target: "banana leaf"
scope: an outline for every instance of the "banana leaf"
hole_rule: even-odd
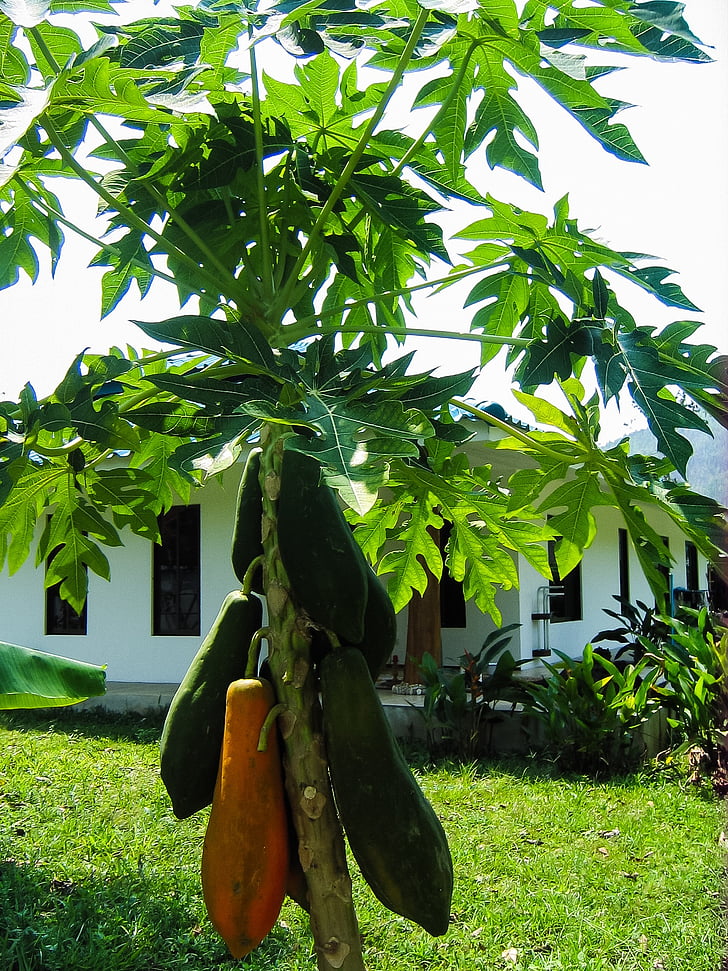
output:
[[[105,693],[106,666],[100,666],[38,651],[30,648],[0,642],[0,709],[23,709],[67,706]]]

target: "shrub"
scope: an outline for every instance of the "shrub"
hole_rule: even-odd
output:
[[[627,655],[634,664],[642,658],[646,650],[644,642],[645,637],[652,645],[658,645],[664,642],[670,635],[669,623],[652,608],[639,600],[634,604],[619,596],[612,597],[620,604],[621,610],[617,611],[604,608],[603,612],[621,623],[618,627],[602,630],[592,638],[592,644],[603,642],[615,642],[620,645],[614,656],[615,660]]]
[[[595,653],[592,644],[587,644],[581,660],[574,660],[559,652],[554,652],[562,659],[556,664],[545,663],[550,675],[543,682],[526,684],[525,710],[544,725],[546,752],[564,769],[598,775],[622,772],[635,768],[644,757],[645,748],[639,728],[659,706],[659,700],[650,690],[657,672],[645,658],[636,665],[627,664],[620,668],[610,660]]]
[[[686,608],[683,619],[668,619],[671,632],[670,639],[656,645],[643,638],[646,658],[655,666],[658,677],[652,687],[653,693],[668,710],[668,722],[676,733],[678,745],[673,754],[694,750],[696,774],[713,776],[717,772],[726,773],[725,735],[728,728],[728,697],[726,693],[726,675],[728,671],[728,630],[712,622],[706,607],[698,611]]]
[[[426,722],[428,748],[432,754],[450,754],[464,760],[469,760],[490,749],[493,725],[503,717],[496,709],[497,702],[508,702],[514,706],[522,698],[523,688],[513,675],[526,662],[516,660],[506,646],[518,624],[512,624],[493,632],[486,638],[477,654],[465,653],[460,659],[461,671],[450,675],[438,666],[430,654],[425,654],[420,668],[425,686],[425,693],[423,714]]]

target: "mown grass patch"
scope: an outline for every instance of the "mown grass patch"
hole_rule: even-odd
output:
[[[447,830],[455,862],[456,883],[451,930],[439,940],[383,909],[354,872],[357,905],[370,971],[511,969],[523,971],[717,971],[724,949],[722,832],[725,808],[716,798],[687,784],[677,773],[648,773],[597,783],[583,776],[558,776],[546,765],[525,761],[479,763],[469,766],[415,760],[416,772]],[[0,967],[5,971],[220,971],[234,964],[207,921],[199,887],[199,860],[207,812],[182,822],[173,817],[157,771],[159,724],[136,718],[108,719],[56,713],[52,719],[38,716],[4,716],[0,730]],[[288,901],[273,934],[242,965],[260,971],[313,969],[306,915]]]

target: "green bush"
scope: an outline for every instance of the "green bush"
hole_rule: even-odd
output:
[[[645,657],[656,668],[657,676],[651,690],[668,712],[668,722],[675,732],[677,744],[674,754],[693,750],[696,757],[696,770],[703,775],[711,775],[726,768],[725,736],[728,729],[728,699],[726,692],[728,630],[712,622],[707,609],[685,610],[683,619],[666,619],[672,632],[669,639],[657,644],[644,639]]]
[[[559,652],[554,652],[562,659],[556,664],[545,663],[550,675],[544,681],[526,684],[525,710],[543,724],[547,753],[564,769],[598,775],[620,773],[634,768],[644,759],[645,747],[639,728],[659,707],[660,702],[651,690],[657,671],[646,659],[620,668],[607,658],[596,654],[591,644],[586,644],[581,660],[574,660]]]
[[[504,716],[495,709],[498,702],[505,702],[514,705],[524,696],[521,684],[514,677],[515,672],[526,662],[516,660],[506,646],[518,624],[512,624],[490,633],[476,654],[466,652],[460,659],[460,670],[452,675],[439,668],[430,654],[425,654],[420,668],[425,686],[424,713],[428,748],[432,754],[448,754],[467,761],[490,749],[493,725]]]

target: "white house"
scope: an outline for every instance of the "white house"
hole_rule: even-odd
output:
[[[28,561],[15,575],[0,574],[0,640],[105,665],[110,683],[151,683],[172,688],[179,682],[226,594],[237,585],[229,559],[231,532],[240,465],[194,493],[191,506],[174,507],[163,522],[163,546],[153,546],[141,538],[126,533],[125,547],[107,550],[113,575],[110,583],[90,575],[87,606],[81,619],[74,615],[53,591],[45,592],[43,572]],[[602,608],[615,607],[614,594],[649,603],[655,602],[615,509],[596,508],[597,535],[579,567],[566,580],[562,594],[523,560],[517,563],[521,588],[499,593],[497,600],[503,615],[503,624],[520,624],[509,647],[515,656],[535,661],[556,649],[578,657],[584,645],[601,629],[614,625]],[[476,652],[494,623],[472,604],[459,604],[457,588],[443,592],[443,662],[454,666],[465,651]],[[707,585],[706,562],[667,518],[652,523],[666,539],[675,561],[671,581],[673,589],[704,591]],[[399,618],[398,658],[402,664],[406,647],[406,609]],[[487,461],[513,461],[513,453],[495,452]]]

